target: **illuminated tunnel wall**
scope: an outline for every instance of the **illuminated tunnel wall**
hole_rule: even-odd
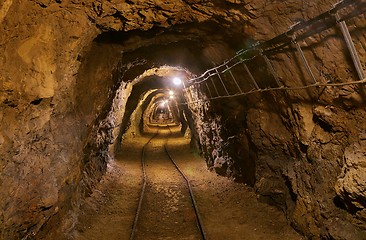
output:
[[[323,13],[327,15],[325,23],[309,30],[311,34],[333,21],[334,26],[298,41],[317,81],[341,83],[359,80],[334,13],[329,11],[338,1],[334,0],[294,1],[182,1],[129,1],[118,3],[95,0],[86,1],[6,0],[0,3],[0,82],[0,157],[0,209],[1,237],[5,239],[28,239],[34,236],[51,238],[56,230],[61,234],[72,231],[82,199],[88,196],[106,171],[125,134],[141,132],[155,100],[167,89],[173,88],[171,79],[182,73],[185,79],[198,75],[234,56],[237,52],[286,32],[296,23],[312,19]],[[191,100],[207,99],[208,93],[205,87],[190,86],[189,92],[178,95],[176,111],[184,133],[190,128],[193,146],[205,157],[208,168],[232,179],[252,186],[259,199],[282,209],[294,227],[308,237],[315,239],[364,239],[366,213],[365,202],[365,97],[363,85],[353,85],[338,87],[316,87],[302,91],[282,91],[261,93],[229,99],[198,101],[194,104],[184,104]],[[308,82],[307,70],[292,44],[277,49],[269,58],[281,83],[289,87]],[[343,16],[351,13],[354,17],[345,19],[360,58],[360,69],[365,71],[365,33],[364,0],[346,0],[339,4],[351,6],[338,12]],[[273,87],[273,80],[265,67],[264,60],[259,58],[247,65],[260,87]],[[242,80],[245,91],[253,87]]]

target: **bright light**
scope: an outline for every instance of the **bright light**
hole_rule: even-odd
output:
[[[169,93],[170,96],[173,96],[174,95],[174,91],[170,90]]]
[[[166,107],[166,105],[167,105],[169,101],[165,99],[166,100],[162,100],[160,103],[160,107]]]
[[[182,80],[180,78],[176,77],[173,79],[173,83],[178,86],[179,85],[183,84],[182,83]]]
[[[174,99],[174,95],[172,95],[168,98],[173,99]]]

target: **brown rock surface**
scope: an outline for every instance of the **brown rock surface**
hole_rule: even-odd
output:
[[[342,198],[352,212],[353,210],[363,218],[361,219],[365,219],[365,204],[366,195],[365,191],[366,187],[366,160],[365,155],[366,151],[364,138],[360,143],[356,143],[346,148],[345,153],[345,163],[342,169],[342,172],[337,181],[336,186],[336,191],[338,195]]]
[[[215,1],[165,1],[39,0],[26,1],[5,0],[0,3],[0,193],[0,239],[31,239],[35,234],[39,239],[53,230],[66,233],[71,231],[76,221],[80,200],[91,191],[106,169],[106,163],[111,156],[113,141],[119,133],[114,128],[121,123],[132,88],[129,82],[150,68],[167,64],[195,67],[192,73],[199,73],[230,56],[241,47],[246,47],[255,41],[263,41],[285,31],[298,19],[309,19],[328,9],[336,1],[320,0],[310,2],[286,1],[244,1],[239,0]],[[365,230],[364,168],[361,162],[364,156],[361,151],[352,153],[356,146],[365,147],[361,139],[365,132],[364,119],[364,98],[354,87],[292,92],[283,95],[269,94],[234,100],[230,102],[212,103],[191,110],[197,125],[193,138],[199,141],[209,166],[222,174],[253,185],[266,201],[281,206],[298,229],[315,239],[321,237],[344,239],[347,233],[363,234]],[[355,77],[347,54],[341,54],[344,45],[335,28],[331,29],[302,43],[306,57],[312,62],[318,78],[324,81],[348,81]],[[290,86],[309,80],[290,58],[291,54],[284,52],[270,57],[280,79]],[[349,21],[356,46],[364,65],[365,48],[364,17]],[[121,31],[122,44],[106,38],[96,39],[101,32]],[[334,226],[347,226],[344,237]],[[326,37],[325,44],[315,44],[320,37]],[[184,49],[176,54],[168,55],[168,50]],[[188,119],[193,129],[192,119]]]

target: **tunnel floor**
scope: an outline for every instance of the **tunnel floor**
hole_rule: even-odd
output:
[[[174,168],[166,157],[163,144],[167,143],[167,148],[177,164],[190,180],[201,217],[202,223],[207,239],[213,240],[232,239],[246,239],[250,240],[263,239],[277,240],[282,239],[295,240],[306,239],[294,231],[288,224],[283,213],[273,207],[257,201],[255,193],[248,187],[243,184],[237,183],[208,171],[204,161],[196,152],[192,152],[189,146],[189,139],[181,135],[177,127],[172,129],[172,135],[166,127],[160,129],[158,134],[151,142],[146,149],[147,194],[142,203],[142,212],[137,227],[135,239],[200,239],[196,225],[193,211],[190,207],[184,184],[174,172]],[[111,240],[129,239],[138,204],[142,181],[141,165],[140,160],[142,149],[154,133],[143,136],[136,136],[130,135],[124,140],[121,153],[109,164],[107,173],[91,196],[85,200],[73,235],[74,239],[82,240],[101,239]],[[158,129],[152,129],[153,133]]]

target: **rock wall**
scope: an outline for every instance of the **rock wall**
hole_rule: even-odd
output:
[[[362,190],[365,186],[364,164],[366,159],[363,151],[365,128],[364,120],[366,116],[364,86],[351,85],[340,87],[314,88],[309,90],[273,92],[228,99],[212,100],[205,104],[191,105],[192,110],[195,114],[200,141],[209,166],[220,174],[242,181],[254,186],[260,199],[277,206],[285,212],[295,228],[311,239],[366,239],[365,208],[365,194]],[[301,42],[305,55],[318,81],[343,82],[357,80],[357,75],[338,27],[335,26]],[[294,48],[290,47],[269,56],[278,77],[284,86],[300,86],[311,82]],[[361,43],[366,41],[365,20],[362,16],[347,21],[365,72],[365,47]],[[258,59],[248,65],[259,84],[265,84],[268,79],[259,66],[264,66]],[[295,17],[298,13],[289,4],[286,9],[287,15]],[[286,23],[281,15],[269,15],[281,22]],[[274,24],[274,32],[287,29]],[[202,95],[208,94],[204,88],[200,88]],[[302,12],[300,17],[309,16]],[[282,11],[276,8],[277,13]]]
[[[79,131],[85,128],[74,108],[74,96],[71,90],[75,83],[75,75],[80,64],[76,57],[96,33],[96,29],[90,26],[86,16],[81,14],[78,18],[72,17],[70,13],[62,9],[58,10],[43,11],[32,2],[7,1],[1,6],[2,14],[5,6],[8,10],[6,14],[1,16],[1,25],[0,48],[2,53],[0,57],[1,64],[1,92],[0,96],[1,108],[0,126],[1,175],[0,203],[1,209],[0,221],[1,229],[0,239],[25,239],[30,238],[40,230],[43,225],[53,217],[57,218],[62,211],[62,215],[69,214],[69,219],[73,219],[73,214],[68,211],[78,196],[74,195],[79,184],[81,171],[79,158],[82,154],[83,142]],[[68,19],[65,23],[59,19]],[[62,226],[67,228],[70,224]]]

